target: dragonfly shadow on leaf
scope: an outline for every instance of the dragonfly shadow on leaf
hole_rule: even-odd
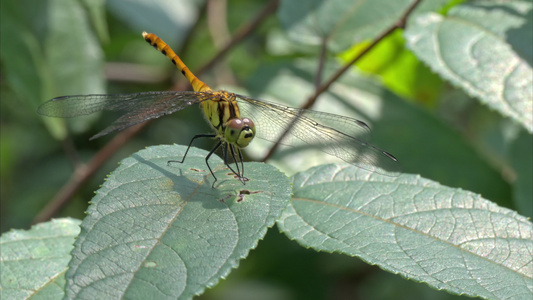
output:
[[[151,171],[139,171],[146,174],[139,175],[146,178],[141,181],[146,181],[147,189],[155,197],[175,198],[176,205],[182,205],[189,201],[202,201],[202,206],[206,209],[221,209],[228,207],[215,199],[225,198],[229,194],[235,194],[233,185],[229,185],[223,184],[227,181],[231,183],[230,179],[223,179],[215,189],[211,187],[212,175],[208,172],[198,172],[198,169],[192,170],[189,164],[175,166],[175,164],[167,166],[168,157],[148,160],[137,154],[133,154],[132,158],[152,170],[152,174],[146,175]],[[194,160],[195,158],[205,164],[204,157],[191,156],[186,159]],[[153,170],[158,172],[164,176],[153,175]],[[215,169],[219,170],[218,165]],[[235,182],[242,185],[239,181]]]

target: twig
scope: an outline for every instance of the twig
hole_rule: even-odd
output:
[[[214,45],[215,50],[219,51],[221,48],[231,40],[231,36],[227,21],[227,0],[209,0],[206,2],[207,10],[207,22],[210,35]],[[236,79],[231,69],[225,61],[221,61],[213,67],[213,73],[216,74],[215,79],[216,85],[226,84],[235,85]]]
[[[138,125],[125,130],[117,135],[99,151],[93,157],[87,164],[78,165],[69,179],[54,197],[37,215],[34,219],[33,223],[39,223],[48,220],[56,214],[73,196],[81,185],[92,175],[125,143],[132,137],[138,133],[144,126]]]
[[[320,84],[322,80],[323,72],[326,59],[327,49],[327,38],[323,38],[322,40],[321,49],[318,66],[314,82],[315,90],[316,92],[320,86]]]
[[[332,84],[358,61],[371,50],[380,42],[389,35],[397,29],[404,28],[408,17],[416,7],[422,0],[414,0],[405,12],[400,18],[397,22],[396,22],[389,28],[382,33],[366,48],[347,63],[346,63],[344,67],[338,70],[335,74],[331,76],[329,80],[316,89],[315,93],[311,96],[301,108],[308,109],[313,106],[317,99],[319,95],[328,89]],[[262,160],[263,162],[269,159],[277,149],[281,142],[288,132],[287,131],[281,135],[278,140],[271,148],[264,158]]]
[[[231,40],[229,40],[211,60],[198,69],[196,73],[197,76],[201,75],[207,70],[211,68],[215,63],[219,62],[224,55],[232,48],[239,43],[252,32],[269,16],[276,11],[279,4],[279,0],[271,0],[261,12],[257,15],[248,23],[236,30],[234,35]]]

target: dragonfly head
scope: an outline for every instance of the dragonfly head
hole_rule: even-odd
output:
[[[229,120],[226,124],[224,137],[228,143],[234,144],[240,148],[244,148],[251,142],[255,135],[255,125],[251,119],[247,118],[234,118]]]

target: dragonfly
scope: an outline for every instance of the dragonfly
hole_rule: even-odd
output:
[[[43,116],[67,118],[91,114],[102,111],[116,111],[120,116],[112,124],[90,138],[91,140],[137,124],[182,110],[193,105],[200,105],[205,118],[215,133],[194,135],[181,161],[169,161],[168,165],[173,162],[183,163],[192,144],[198,138],[214,138],[217,142],[205,159],[208,169],[214,178],[213,189],[217,180],[208,160],[219,148],[222,152],[224,163],[243,184],[248,180],[244,175],[244,167],[242,150],[256,137],[273,142],[280,142],[285,145],[305,144],[318,147],[321,151],[361,168],[389,176],[397,176],[401,169],[399,162],[393,155],[369,143],[370,129],[365,122],[352,118],[329,113],[290,107],[221,90],[216,91],[196,77],[168,45],[155,34],[143,32],[144,40],[162,53],[172,62],[191,84],[193,91],[157,91],[123,94],[96,94],[63,96],[52,99],[42,104],[38,109],[38,113]]]

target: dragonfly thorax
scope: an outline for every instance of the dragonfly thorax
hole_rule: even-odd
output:
[[[253,139],[255,135],[255,125],[251,119],[247,118],[234,118],[225,123],[224,137],[227,143],[233,144],[241,148],[246,147]]]

